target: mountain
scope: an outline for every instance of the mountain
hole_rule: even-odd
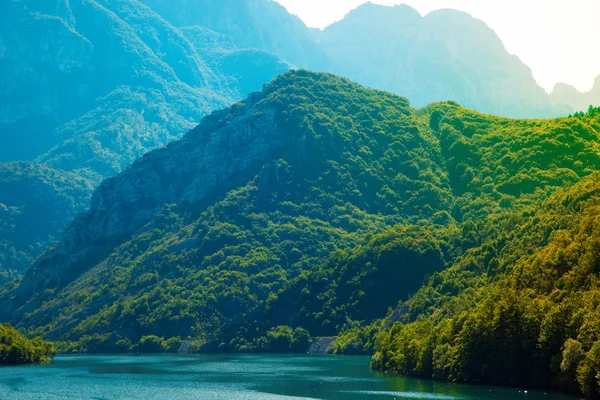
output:
[[[390,323],[376,339],[372,367],[420,377],[485,384],[548,388],[576,392],[595,399],[600,393],[597,375],[600,340],[597,310],[599,250],[598,212],[600,203],[598,177],[596,173],[572,187],[559,191],[540,206],[504,217],[491,230],[479,224],[482,241],[456,260],[450,269],[433,275],[413,297],[398,308]]]
[[[86,332],[78,337],[70,336],[75,323],[81,329],[92,321],[137,303],[143,308],[149,293],[162,278],[155,263],[165,261],[182,267],[164,270],[175,291],[159,301],[167,309],[158,311],[156,323],[137,321],[137,311],[123,311],[122,332],[106,339],[114,345],[123,338],[137,342],[137,334],[209,335],[258,307],[286,281],[337,248],[352,245],[364,232],[381,230],[387,225],[415,219],[415,212],[432,217],[437,211],[448,208],[449,188],[439,167],[432,161],[437,157],[434,146],[423,136],[406,99],[365,89],[339,78],[302,71],[279,78],[257,94],[227,110],[213,113],[181,140],[148,154],[116,177],[103,182],[92,197],[91,210],[80,217],[64,232],[65,241],[38,262],[12,293],[4,311],[29,309],[32,314],[18,325],[22,328],[46,319],[43,325],[59,317],[49,311],[61,302],[70,315],[60,327],[44,333],[55,338],[75,340],[97,333],[105,336],[109,331]],[[199,296],[192,309],[178,299],[192,289]],[[107,291],[88,290],[100,280]],[[124,260],[119,252],[123,245],[132,252]],[[105,285],[112,282],[122,285],[121,292]],[[406,190],[396,195],[388,185]],[[418,169],[431,171],[419,176]],[[135,260],[144,253],[143,262]]]
[[[166,144],[180,137],[209,112],[229,105],[261,87],[275,76],[292,68],[290,64],[265,51],[237,47],[231,37],[197,26],[178,29],[137,0],[10,0],[0,5],[0,140],[0,160],[9,164],[0,165],[0,183],[1,203],[13,210],[0,227],[0,244],[5,251],[0,258],[0,279],[23,273],[45,248],[56,243],[62,231],[76,214],[87,209],[92,189],[104,179],[118,173],[147,151]],[[45,202],[52,211],[39,218]],[[9,163],[16,160],[27,160],[22,163]]]
[[[407,96],[417,108],[439,100],[451,99],[478,110],[503,115],[528,117],[572,114],[573,101],[550,99],[534,81],[528,68],[507,53],[497,35],[483,23],[463,13],[444,9],[423,17],[407,6],[387,7],[365,4],[349,14],[345,19],[321,31],[309,29],[274,0],[202,0],[170,2],[159,0],[9,0],[0,5],[0,116],[0,162],[29,161],[54,170],[56,176],[65,175],[60,181],[71,180],[72,173],[96,187],[102,180],[117,174],[146,152],[178,139],[208,113],[232,104],[284,72],[297,66],[343,74],[365,85]],[[16,228],[21,236],[14,238],[12,229],[0,228],[0,239],[11,251],[0,260],[0,275],[8,276],[8,268],[21,275],[44,247],[53,245],[62,230],[82,208],[62,209],[51,223],[40,230],[55,232],[44,239],[30,230]],[[12,203],[22,204],[27,200],[14,197]],[[5,194],[11,189],[0,187]],[[8,244],[17,241],[24,246]]]
[[[311,32],[299,18],[288,13],[284,7],[275,1],[270,0],[140,0],[175,26],[179,27],[194,26],[202,26],[231,37],[238,47],[260,49],[276,55],[290,63],[299,67],[321,70],[328,67],[331,62],[316,44]]]
[[[23,267],[30,265],[32,254],[41,255],[50,243],[56,243],[60,238],[60,233],[65,227],[65,221],[70,221],[78,214],[87,208],[95,184],[73,173],[55,170],[46,166],[27,162],[0,163],[0,244],[0,281],[15,277],[24,271]]]
[[[572,86],[562,83],[558,83],[554,88],[550,96],[551,101],[555,104],[565,104],[569,106],[574,110],[579,112],[583,111],[587,111],[590,105],[595,107],[600,105],[600,75],[595,80],[593,87],[589,92],[582,93]]]
[[[414,106],[422,107],[432,102],[447,100],[454,100],[465,106],[483,112],[512,117],[527,118],[566,115],[570,109],[560,104],[552,105],[547,94],[536,82],[531,71],[518,57],[509,54],[497,34],[483,22],[465,13],[453,10],[441,10],[432,12],[423,17],[411,7],[404,5],[390,7],[366,3],[349,13],[344,19],[325,28],[318,37],[319,45],[331,59],[336,60],[336,68],[331,71],[370,87],[389,91],[408,97]]]
[[[468,262],[472,249],[492,247],[485,232],[493,232],[508,214],[528,217],[560,188],[573,186],[600,169],[598,115],[547,120],[512,120],[473,112],[452,102],[438,103],[417,111],[405,99],[386,92],[370,90],[339,77],[300,70],[281,75],[259,92],[228,109],[212,113],[182,139],[146,155],[115,177],[104,181],[92,196],[91,208],[68,227],[60,244],[43,256],[17,285],[7,286],[1,302],[1,316],[29,334],[66,342],[69,348],[80,351],[126,351],[149,337],[205,340],[205,350],[251,351],[272,349],[278,335],[294,335],[279,326],[308,329],[311,335],[333,335],[351,321],[371,322],[387,315],[388,309],[418,290],[423,279],[465,260],[468,274],[475,275]]]
[[[244,64],[232,65],[231,60],[221,60],[242,49],[230,45],[226,36],[205,46],[206,39],[197,35],[190,41],[182,31],[168,23],[152,10],[135,0],[12,1],[4,6],[2,40],[6,62],[2,63],[2,129],[2,140],[10,145],[3,147],[0,161],[39,157],[39,161],[57,168],[72,170],[85,168],[104,177],[113,175],[148,150],[167,143],[182,135],[206,114],[242,98],[278,73],[288,70],[289,66],[275,58],[252,53],[248,54]],[[267,70],[253,80],[249,77],[241,89],[238,85],[238,78],[256,64]],[[39,32],[45,32],[45,42],[39,43]],[[219,69],[219,62],[225,63],[226,70]],[[210,67],[205,59],[213,60]],[[27,124],[35,124],[33,130]]]

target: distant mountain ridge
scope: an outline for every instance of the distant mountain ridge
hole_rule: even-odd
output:
[[[567,84],[561,83],[556,84],[553,90],[550,94],[551,101],[555,104],[566,104],[576,111],[587,111],[590,106],[597,106],[600,102],[600,75],[595,80],[592,88],[590,91],[582,93],[572,86]]]
[[[454,100],[469,108],[496,115],[522,118],[547,117],[568,114],[569,108],[558,104],[551,104],[547,94],[536,82],[530,69],[515,56],[508,54],[498,35],[483,22],[463,12],[446,9],[431,12],[423,17],[414,9],[405,5],[391,7],[366,3],[348,14],[344,19],[325,28],[318,36],[319,44],[331,58],[337,61],[335,73],[341,74],[370,87],[386,90],[405,96],[417,107],[422,107],[432,102],[446,100]]]

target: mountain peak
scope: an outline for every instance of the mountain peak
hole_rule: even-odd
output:
[[[565,95],[580,94],[580,92],[573,86],[569,84],[561,82],[559,82],[555,84],[553,89],[551,93],[557,95]]]
[[[366,18],[371,18],[375,17],[389,19],[405,18],[418,19],[422,17],[418,11],[410,6],[405,4],[393,5],[390,6],[386,5],[376,4],[372,2],[367,2],[362,4],[348,13],[344,19],[344,20],[357,17]],[[377,19],[372,19],[371,22],[377,22]]]

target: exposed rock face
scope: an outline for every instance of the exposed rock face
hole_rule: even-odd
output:
[[[386,224],[413,216],[421,209],[426,216],[448,206],[449,187],[437,162],[439,152],[424,133],[406,99],[366,89],[341,78],[301,70],[281,76],[258,93],[224,111],[212,113],[182,139],[151,152],[112,179],[105,180],[93,194],[90,210],[77,218],[66,230],[60,243],[32,266],[17,287],[5,293],[0,302],[0,318],[19,322],[21,328],[46,325],[40,321],[64,319],[57,314],[69,311],[69,317],[48,335],[65,338],[78,325],[113,303],[137,296],[154,285],[148,278],[159,270],[155,264],[185,255],[184,269],[165,267],[164,272],[187,289],[206,297],[206,305],[196,309],[193,316],[175,324],[163,320],[152,327],[170,330],[163,335],[191,336],[195,321],[206,321],[215,327],[243,321],[243,315],[252,312],[285,282],[284,275],[295,276],[337,248],[353,243],[356,230],[382,229]],[[399,176],[397,202],[405,208],[396,213],[385,198],[392,191],[382,184],[387,176]],[[238,279],[248,279],[248,289],[239,299],[211,291],[243,284]],[[148,328],[126,322],[114,332],[133,337]],[[118,290],[107,276],[122,270],[129,276],[120,282],[127,285]],[[419,174],[410,154],[421,155],[431,174]],[[163,250],[139,257],[149,245],[155,250],[155,244]],[[84,302],[80,296],[97,291]],[[419,196],[427,196],[427,201],[416,204]],[[367,172],[372,178],[359,181]],[[199,328],[208,333],[212,326]]]
[[[312,341],[311,345],[308,351],[309,354],[327,354],[331,346],[335,341],[337,337],[314,337]]]

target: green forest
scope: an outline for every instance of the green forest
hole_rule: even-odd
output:
[[[8,324],[0,324],[0,365],[13,365],[39,363],[48,363],[53,357],[55,353],[55,349],[51,343],[46,342],[39,338],[29,339],[24,336]]]
[[[330,351],[339,354],[373,354],[372,368],[408,375],[452,381],[564,389],[592,396],[600,395],[600,322],[596,287],[600,262],[599,210],[600,202],[600,111],[594,108],[570,117],[545,120],[516,120],[481,114],[451,102],[435,103],[421,109],[412,108],[406,98],[366,88],[336,76],[299,70],[284,74],[231,108],[211,114],[181,140],[144,156],[119,175],[103,182],[93,195],[91,208],[68,227],[62,242],[39,259],[23,278],[6,284],[0,299],[0,317],[19,324],[25,334],[55,341],[61,351],[95,353],[176,351],[184,341],[191,341],[193,352],[306,352],[314,336],[338,336]],[[238,154],[223,168],[219,155]],[[228,178],[215,183],[214,171]],[[204,149],[214,150],[215,159],[205,156]]]

